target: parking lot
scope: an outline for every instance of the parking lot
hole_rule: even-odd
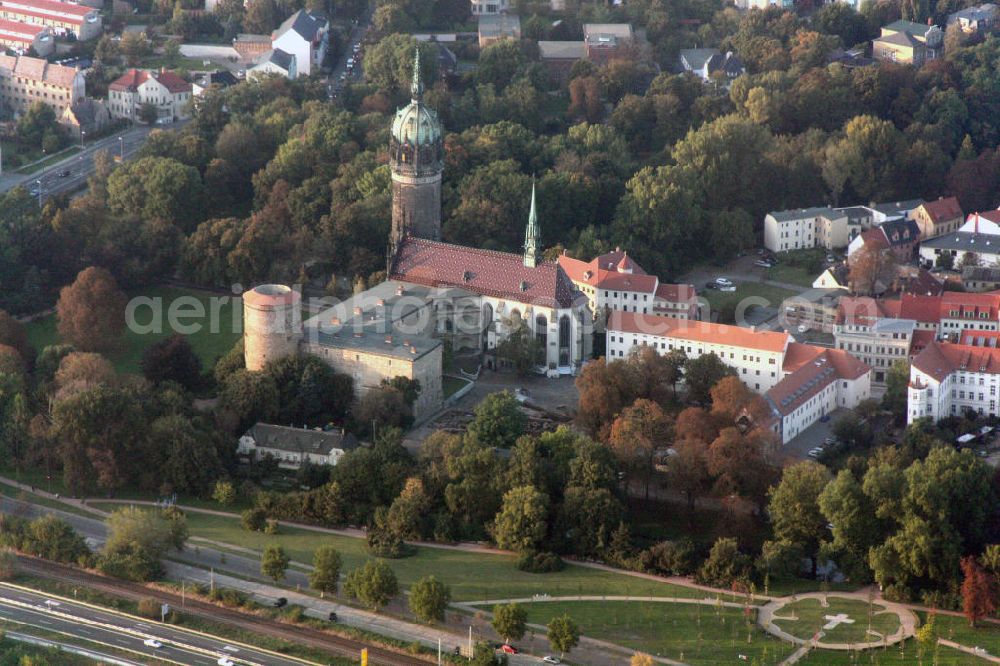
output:
[[[846,410],[837,410],[829,414],[829,421],[818,421],[797,436],[782,448],[782,452],[786,458],[792,461],[796,460],[811,459],[807,454],[811,449],[821,447],[826,439],[833,436],[832,427],[837,420]]]

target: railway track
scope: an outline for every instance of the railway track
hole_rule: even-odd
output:
[[[358,659],[362,649],[367,647],[369,663],[387,666],[408,666],[434,663],[429,660],[308,627],[282,623],[190,598],[184,600],[178,595],[146,587],[140,584],[112,579],[52,562],[20,556],[18,560],[20,571],[100,591],[118,597],[137,601],[142,598],[151,598],[179,609],[183,606],[182,612],[238,627],[242,629],[316,649],[341,657]]]

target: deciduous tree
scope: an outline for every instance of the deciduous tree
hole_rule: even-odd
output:
[[[59,334],[63,340],[70,341],[79,351],[100,351],[114,349],[120,340],[125,326],[125,309],[127,298],[119,289],[114,277],[103,268],[90,267],[80,272],[73,284],[62,289],[56,307]]]

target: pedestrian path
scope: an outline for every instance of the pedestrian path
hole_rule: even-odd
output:
[[[862,650],[893,645],[903,641],[913,636],[919,621],[916,615],[904,605],[879,599],[870,599],[860,593],[828,593],[817,592],[796,595],[792,597],[770,601],[758,610],[757,623],[766,631],[785,641],[799,645],[832,650]],[[809,599],[817,599],[822,607],[828,607],[827,597],[851,599],[874,603],[883,608],[882,612],[894,613],[899,617],[900,626],[898,630],[889,636],[880,636],[879,640],[851,643],[823,642],[823,630],[818,630],[816,635],[809,639],[804,639],[794,635],[778,626],[775,621],[792,618],[780,616],[779,612],[787,603]],[[830,627],[835,626],[837,619],[832,617]]]

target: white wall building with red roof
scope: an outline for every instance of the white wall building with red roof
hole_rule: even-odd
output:
[[[998,387],[1000,383],[1000,348],[934,341],[912,360],[908,396],[907,422],[912,423],[919,418],[929,418],[936,422],[943,418],[969,411],[979,414],[997,415]]]
[[[139,70],[132,68],[109,85],[108,108],[113,118],[136,121],[142,106],[149,104],[156,108],[158,121],[162,120],[170,122],[188,117],[190,102],[192,98],[192,84],[171,71],[163,69],[156,71]]]
[[[31,50],[39,56],[44,57],[54,52],[55,41],[50,28],[39,24],[0,18],[0,45],[21,54],[26,54]]]
[[[83,72],[78,69],[50,63],[43,59],[26,56],[16,56],[0,55],[0,100],[17,116],[21,115],[34,103],[40,101],[52,106],[58,119],[67,109],[85,98],[85,80]]]
[[[617,248],[612,252],[603,254],[588,262],[573,258],[565,253],[558,258],[558,263],[576,286],[588,299],[592,313],[601,318],[610,310],[651,314],[680,319],[692,319],[697,317],[698,309],[697,293],[693,285],[661,283],[657,276],[649,275],[623,250]]]
[[[35,24],[50,28],[58,35],[72,34],[83,42],[100,36],[103,30],[100,12],[96,9],[73,2],[63,2],[59,0],[0,0],[0,18]]]

